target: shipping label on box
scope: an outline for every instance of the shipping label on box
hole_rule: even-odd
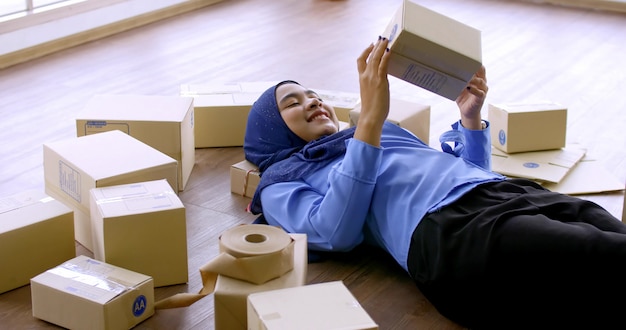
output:
[[[426,8],[410,0],[403,0],[402,4],[393,17],[382,35],[388,38],[391,55],[389,62],[389,74],[410,83],[452,100],[455,100],[482,65],[481,31],[446,16]]]
[[[33,317],[70,329],[130,329],[154,314],[154,290],[152,278],[148,276],[109,264],[80,255],[38,275],[31,279],[31,293]]]
[[[179,166],[178,183],[178,191],[184,190],[189,178],[195,162],[194,119],[193,97],[141,95],[95,95],[87,104],[84,110],[76,119],[77,137],[114,130],[119,130],[134,137],[178,161]]]
[[[214,298],[215,320],[215,329],[238,329],[247,330],[247,299],[248,295],[253,293],[286,288],[301,286],[306,284],[308,260],[307,241],[306,234],[288,234],[295,241],[294,248],[294,258],[293,269],[280,277],[261,284],[256,284],[222,275],[219,274],[215,285]]]
[[[386,120],[406,129],[415,135],[426,144],[429,144],[430,126],[430,106],[400,99],[392,98],[390,101],[390,106],[389,113]],[[350,112],[350,126],[356,126],[360,113],[360,103]]]
[[[548,101],[538,101],[536,102],[525,102],[501,104],[489,104],[488,109],[492,145],[500,150],[510,154],[512,153],[558,149],[565,147],[566,143],[567,108],[560,104]]]
[[[249,295],[247,312],[248,318],[248,329],[253,330],[294,329],[379,329],[377,325],[347,288],[341,281],[335,281],[255,293]]]
[[[186,228],[186,212],[183,204],[166,180],[150,181],[91,189],[91,204],[90,208],[93,233],[94,258],[101,261],[151,276],[156,287],[185,283],[188,281],[188,268]]]
[[[0,199],[0,270],[0,293],[8,291],[28,284],[31,278],[44,271],[76,256],[76,252],[74,236],[74,219],[72,210],[64,204],[47,195],[43,191],[29,190]]]
[[[115,130],[54,142],[43,144],[44,153],[43,157],[44,167],[45,191],[51,196],[67,205],[75,210],[75,234],[76,240],[88,249],[93,252],[92,232],[90,220],[90,192],[92,188],[155,180],[166,179],[172,188],[178,191],[178,165],[176,160],[131,136],[120,131]]]
[[[247,197],[252,198],[260,181],[260,174],[257,166],[246,160],[244,160],[235,164],[231,165],[230,171],[231,187],[231,192],[237,194]]]
[[[587,153],[585,149],[575,146],[569,146],[566,148],[555,150],[529,152],[510,154],[505,153],[493,147],[491,157],[493,171],[508,176],[524,178],[539,181],[559,183],[584,156]]]

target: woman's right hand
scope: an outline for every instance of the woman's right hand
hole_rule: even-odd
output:
[[[388,116],[390,101],[390,97],[388,75],[388,62],[390,54],[387,48],[388,44],[388,39],[379,37],[379,40],[365,49],[357,60],[357,65],[359,76],[361,107],[358,121],[356,127],[354,138],[375,146],[380,146],[380,141],[384,122]]]

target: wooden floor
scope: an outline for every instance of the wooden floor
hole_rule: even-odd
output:
[[[43,189],[42,143],[75,137],[75,116],[93,95],[101,93],[127,93],[153,95],[178,95],[181,84],[291,79],[316,88],[353,92],[359,91],[355,60],[359,53],[382,32],[400,0],[227,0],[212,6],[5,69],[0,72],[0,198],[31,188]],[[568,106],[568,142],[581,144],[588,148],[588,156],[597,160],[620,180],[626,182],[626,65],[626,18],[624,14],[541,5],[529,2],[474,0],[421,0],[422,4],[481,30],[483,38],[483,61],[486,65],[490,88],[489,103],[531,100],[552,100]],[[382,329],[457,329],[462,328],[443,317],[428,303],[404,272],[387,257],[376,251],[361,250],[308,265],[308,283],[342,280]],[[218,234],[237,224],[250,223],[254,218],[243,210],[249,199],[230,193],[229,166],[243,159],[242,148],[197,148],[195,165],[187,189],[179,194],[187,209],[189,265],[189,284],[156,289],[156,298],[161,299],[179,292],[197,292],[201,287],[199,268],[218,254]],[[208,296],[187,308],[160,310],[136,329],[213,329],[213,296]],[[0,329],[48,329],[56,327],[32,317],[29,285],[0,295]],[[393,96],[413,98],[432,105],[431,140],[435,140],[458,116],[454,103],[391,78]],[[600,204],[621,219],[623,192],[583,196]],[[77,245],[77,253],[90,255],[89,251]]]

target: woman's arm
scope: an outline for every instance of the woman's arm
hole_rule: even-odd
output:
[[[283,227],[287,232],[306,233],[309,246],[313,250],[332,251],[349,251],[363,241],[363,229],[382,156],[382,150],[361,141],[351,139],[345,156],[342,162],[331,169],[322,170],[301,180],[272,184],[263,190],[261,196],[265,217],[269,224]]]

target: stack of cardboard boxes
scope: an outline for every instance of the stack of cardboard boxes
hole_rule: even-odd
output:
[[[33,316],[67,328],[131,328],[154,314],[154,287],[188,282],[185,208],[178,195],[188,184],[195,161],[195,148],[242,146],[249,110],[260,94],[276,81],[182,85],[179,96],[96,95],[76,119],[77,138],[43,144],[45,192],[26,192],[0,200],[0,293],[31,283]],[[379,328],[340,281],[306,286],[307,243],[305,234],[290,234],[295,241],[294,269],[281,277],[259,285],[219,275],[214,289],[215,327],[219,329],[282,329],[318,325],[322,328],[373,329]],[[454,101],[481,65],[481,36],[479,31],[419,5],[412,0],[404,0],[382,34],[389,39],[391,75]],[[593,161],[585,161],[585,148],[566,145],[567,108],[555,102],[513,104],[489,104],[489,113],[493,148],[492,169],[503,174],[536,180],[555,190],[578,191],[565,183],[577,173],[600,170]],[[388,120],[406,129],[428,144],[430,131],[430,106],[392,97]],[[356,125],[360,112],[359,94],[317,89],[318,94],[334,107],[343,128]],[[260,180],[258,168],[244,160],[231,166],[231,193],[252,197]],[[625,189],[607,178],[600,187],[584,182],[582,193]],[[75,255],[74,239],[93,252],[94,258]]]

